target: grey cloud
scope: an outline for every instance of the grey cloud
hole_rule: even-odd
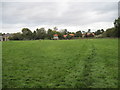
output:
[[[71,10],[70,8],[68,12],[66,12],[66,14],[68,13],[68,16],[66,17],[74,17],[72,18],[76,17],[76,19],[81,20],[81,22],[85,22],[92,23],[91,21],[91,18],[92,16],[93,18],[94,16],[94,20],[92,20],[92,21],[96,22],[97,20],[97,22],[102,21],[111,21],[117,17],[117,13],[118,9],[117,11],[117,5],[116,7],[117,3],[97,3],[93,2],[95,3],[71,3],[74,5],[71,5]],[[96,16],[95,18],[94,15],[90,15],[92,14],[94,13],[99,16],[101,16],[97,18]],[[70,13],[72,14],[69,14]]]
[[[113,22],[116,17],[117,19],[117,11],[118,13],[117,7],[117,3],[115,2],[105,2],[107,3],[99,2],[84,2],[86,3],[78,2],[67,2],[63,3],[57,2],[15,2],[4,2],[3,5],[3,23],[5,27],[5,24],[9,24],[13,25],[17,24],[28,25],[52,25],[50,24],[55,25],[84,25],[101,22]]]

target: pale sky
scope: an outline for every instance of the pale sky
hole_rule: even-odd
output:
[[[47,30],[49,28],[53,29],[54,26],[58,27],[58,30],[65,29],[69,30],[67,31],[75,32],[79,30],[84,31],[88,31],[86,30],[90,29],[93,31],[95,31],[99,29],[106,29],[114,26],[113,23],[113,22],[118,16],[118,2],[116,2],[120,0],[111,0],[108,2],[105,0],[97,0],[95,3],[95,0],[90,1],[86,2],[83,2],[83,0],[78,0],[74,1],[70,0],[65,0],[61,1],[55,0],[50,1],[46,0],[43,1],[41,0],[38,2],[38,0],[28,0],[24,0],[24,2],[19,0],[13,0],[10,2],[7,0],[3,0],[0,4],[0,11],[2,11],[2,14],[0,14],[0,22],[0,27],[2,23],[2,32],[7,33],[21,32],[21,29],[24,28],[28,28],[32,31],[38,28],[44,27]]]

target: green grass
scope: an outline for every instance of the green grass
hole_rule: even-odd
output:
[[[3,68],[3,88],[117,88],[118,86],[118,40],[116,39],[84,39],[80,40],[53,40],[21,41],[13,41],[3,42],[2,62]]]

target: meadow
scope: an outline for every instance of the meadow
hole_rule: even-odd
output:
[[[78,40],[45,40],[23,41],[11,41],[3,42],[2,45],[2,78],[3,88],[117,88],[118,86],[118,39],[80,39]]]

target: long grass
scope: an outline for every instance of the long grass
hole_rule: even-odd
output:
[[[3,50],[2,55],[3,74],[2,79],[3,77],[3,88],[117,88],[118,86],[118,40],[116,39],[81,39],[79,40],[48,40],[26,41],[13,41],[3,42],[3,46],[2,48]]]

